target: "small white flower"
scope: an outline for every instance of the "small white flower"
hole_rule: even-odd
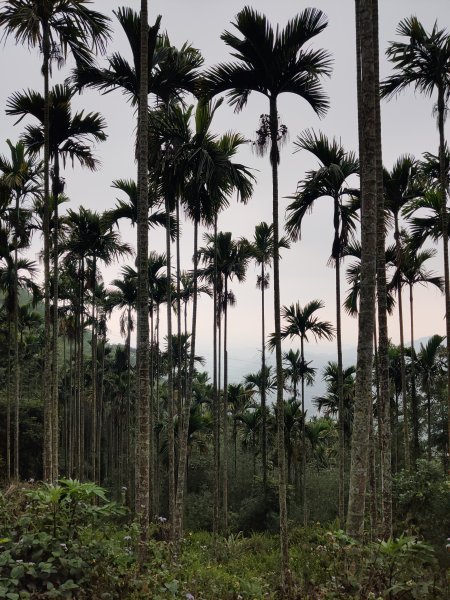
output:
[[[159,515],[158,520],[160,523],[165,523],[167,522],[167,518],[163,517],[164,516],[160,516]]]

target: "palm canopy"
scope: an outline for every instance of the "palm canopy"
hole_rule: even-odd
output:
[[[444,290],[444,281],[442,277],[438,276],[432,271],[428,270],[425,266],[425,263],[436,255],[436,250],[432,249],[428,249],[420,251],[416,251],[415,247],[407,244],[403,250],[399,264],[389,285],[390,290],[397,287],[398,283],[412,287],[416,284],[426,285],[429,284],[436,286],[441,292]]]
[[[286,229],[291,238],[295,240],[301,237],[301,228],[305,215],[312,210],[315,201],[323,197],[329,197],[334,200],[334,223],[335,235],[331,255],[332,260],[338,260],[341,256],[342,249],[354,232],[356,227],[356,204],[352,202],[346,204],[343,200],[347,197],[353,199],[359,196],[359,190],[349,186],[348,179],[359,174],[359,162],[354,152],[346,152],[341,143],[334,138],[330,140],[321,132],[317,133],[313,130],[307,130],[298,136],[294,144],[298,151],[305,150],[314,155],[319,160],[319,167],[306,173],[305,178],[299,183],[296,194],[289,198],[295,200],[287,207],[288,215]]]
[[[407,42],[391,42],[386,52],[387,57],[393,64],[395,72],[381,83],[381,93],[383,97],[389,98],[399,93],[409,86],[413,86],[415,90],[430,96],[436,90],[444,92],[447,100],[450,93],[450,37],[446,29],[439,29],[436,21],[431,31],[427,32],[415,15],[401,21],[397,28],[397,34],[405,38]]]
[[[406,154],[399,157],[390,171],[386,168],[383,169],[383,181],[385,200],[385,207],[397,219],[401,211],[404,211],[406,205],[423,194],[423,190],[419,182],[418,175],[418,163],[413,155]]]
[[[429,239],[436,243],[442,236],[442,194],[439,188],[431,188],[426,190],[423,196],[415,199],[408,204],[403,211],[403,215],[409,219],[411,246],[418,249]],[[447,235],[450,235],[450,215],[447,209]],[[427,213],[423,216],[415,216],[415,212],[424,210]]]
[[[66,58],[69,49],[78,64],[89,64],[91,60],[91,49],[97,52],[103,52],[110,35],[109,18],[102,14],[89,8],[92,0],[7,0],[0,10],[0,27],[4,28],[5,37],[13,36],[18,43],[27,45],[33,48],[43,48],[44,28],[48,31],[50,47],[59,57]]]
[[[197,223],[212,224],[217,213],[229,205],[229,198],[235,192],[239,200],[246,203],[252,195],[254,177],[248,168],[235,160],[236,153],[247,141],[243,136],[230,131],[219,137],[210,131],[213,118],[222,101],[213,102],[198,102],[195,111],[192,106],[186,109],[180,104],[172,105],[169,110],[161,109],[152,113],[150,120],[151,144],[151,163],[157,167],[154,169],[155,179],[159,182],[160,194],[175,200],[178,197],[184,205],[187,215]]]
[[[331,74],[331,61],[329,53],[323,50],[314,50],[307,46],[311,39],[325,29],[328,23],[326,16],[320,10],[308,8],[287,23],[286,28],[274,30],[265,16],[247,6],[237,14],[232,24],[240,36],[225,30],[221,38],[232,50],[232,55],[238,62],[219,64],[206,72],[202,87],[203,92],[209,97],[226,92],[230,102],[239,111],[244,107],[252,90],[274,99],[281,93],[288,92],[296,94],[304,98],[320,116],[328,109],[328,100],[322,89],[319,77]]]
[[[308,336],[312,335],[316,341],[323,339],[332,340],[334,336],[334,328],[330,322],[326,321],[321,321],[315,313],[325,306],[321,300],[312,300],[303,307],[298,302],[289,306],[283,306],[281,310],[281,315],[287,324],[281,330],[281,339],[300,337],[301,340],[308,342]],[[275,347],[275,335],[271,334],[269,342],[270,349]]]
[[[313,402],[317,409],[327,417],[335,417],[338,413],[339,400],[338,387],[338,366],[336,362],[328,362],[323,371],[323,378],[326,384],[326,391],[325,395],[313,397]],[[346,432],[349,432],[353,415],[353,406],[355,391],[355,379],[356,369],[353,365],[343,369],[342,375],[343,379],[344,420]]]
[[[68,258],[82,259],[91,258],[97,260],[102,260],[105,264],[109,264],[119,257],[132,253],[131,247],[127,244],[121,242],[119,234],[107,226],[105,226],[100,214],[80,206],[78,212],[69,209],[66,220],[68,231],[67,237],[61,244],[60,251],[66,253]]]
[[[245,280],[246,272],[246,268],[250,257],[248,249],[248,244],[244,243],[240,240],[232,240],[232,232],[220,232],[216,236],[206,233],[204,236],[207,245],[199,249],[199,256],[201,261],[206,267],[200,271],[200,277],[212,283],[215,279],[215,271],[216,267],[221,280],[236,278],[240,282]]]
[[[19,289],[26,289],[32,296],[35,305],[41,296],[39,286],[33,280],[38,268],[34,262],[24,258],[19,258],[16,263],[12,254],[4,247],[0,245],[0,289],[3,293],[2,303],[10,315],[13,313],[16,303],[16,284]]]
[[[117,199],[116,205],[113,209],[106,211],[103,215],[104,222],[109,226],[118,225],[118,221],[125,218],[129,220],[133,226],[137,223],[138,213],[138,190],[136,181],[129,179],[119,179],[112,182],[112,187],[120,191],[125,194],[127,200]],[[157,204],[154,194],[150,191],[149,196],[149,212],[148,223],[150,227],[155,227],[159,226],[166,227],[167,224],[165,212],[161,210],[153,210]],[[179,226],[175,219],[171,216],[170,223],[170,234],[173,241],[176,237]]]
[[[350,263],[346,269],[346,280],[349,286],[346,297],[344,301],[344,308],[350,316],[356,316],[358,312],[361,280],[361,243],[358,241],[354,241],[345,246],[343,255],[354,258],[354,262]],[[385,248],[385,260],[386,266],[394,265],[396,258],[396,248],[394,244]],[[390,288],[387,291],[387,310],[388,314],[392,314],[395,304],[395,299]]]
[[[10,151],[10,157],[0,155],[0,185],[3,191],[13,191],[21,196],[29,195],[38,196],[40,189],[40,179],[42,171],[42,164],[36,160],[33,156],[28,153],[25,144],[21,141],[14,144],[8,139],[6,142]]]
[[[295,350],[291,349],[287,352],[283,353],[282,359],[283,361],[284,370],[283,370],[285,379],[289,379],[292,385],[292,390],[294,393],[294,397],[296,397],[298,385],[303,378],[307,385],[313,385],[315,377],[316,368],[309,366],[312,361],[306,362],[301,356],[300,350]]]
[[[244,382],[249,386],[257,390],[260,395],[264,392],[262,391],[270,392],[276,389],[276,377],[273,376],[271,366],[265,366],[265,367],[256,372],[248,374],[244,376]]]
[[[165,103],[174,98],[180,99],[184,91],[194,92],[196,87],[197,73],[203,62],[200,52],[186,43],[178,50],[172,46],[167,34],[159,34],[161,16],[158,16],[153,26],[148,28],[148,69],[149,93],[155,95]],[[122,7],[114,12],[128,40],[134,61],[130,64],[120,53],[116,52],[107,58],[107,68],[100,68],[94,64],[78,66],[73,73],[71,80],[78,88],[89,87],[97,89],[103,93],[108,93],[117,89],[121,90],[133,106],[137,106],[139,94],[140,50],[140,14],[132,9]]]
[[[98,161],[93,155],[89,143],[94,142],[101,142],[106,140],[106,123],[103,117],[98,113],[87,113],[83,111],[72,114],[71,103],[75,90],[64,84],[54,86],[49,95],[50,115],[50,127],[49,131],[50,147],[50,157],[53,161],[58,154],[65,164],[68,158],[74,163],[75,159],[82,165],[94,171],[98,166]],[[40,93],[30,90],[22,92],[16,92],[7,100],[6,114],[19,117],[18,122],[28,115],[38,120],[39,125],[27,125],[22,139],[31,154],[36,155],[44,149],[44,123],[45,99]]]
[[[421,380],[421,386],[424,391],[431,390],[438,376],[443,374],[445,371],[445,367],[444,360],[441,359],[439,355],[439,349],[445,337],[436,334],[430,338],[425,345],[421,343],[419,353],[418,351],[416,364]]]
[[[273,258],[274,243],[273,228],[273,224],[268,224],[265,222],[260,222],[255,228],[253,239],[250,244],[250,250],[252,257],[257,265],[270,266]],[[280,248],[289,249],[290,246],[288,240],[284,237],[279,239],[278,247]]]

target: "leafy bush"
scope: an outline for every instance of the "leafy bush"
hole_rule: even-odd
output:
[[[435,546],[441,559],[448,555],[445,551],[446,539],[450,530],[450,486],[440,463],[436,461],[418,460],[414,470],[400,472],[394,479],[393,493],[396,500],[394,506],[395,510],[394,521],[400,531],[406,530],[412,533],[418,533]]]
[[[34,488],[17,489],[0,497],[2,534],[0,560],[0,597],[15,600],[21,598],[58,598],[89,597],[87,590],[91,590],[101,582],[100,588],[104,599],[117,597],[115,587],[123,585],[119,575],[133,568],[132,548],[128,552],[116,542],[112,548],[108,541],[108,521],[122,517],[125,512],[124,508],[108,502],[103,489],[91,483],[82,483],[67,478],[56,485],[45,484]],[[108,595],[110,588],[114,594]]]

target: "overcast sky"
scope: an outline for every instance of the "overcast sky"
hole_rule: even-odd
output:
[[[320,121],[305,101],[291,95],[281,96],[279,103],[281,121],[288,126],[290,141],[282,151],[280,171],[280,215],[283,219],[288,201],[286,197],[294,192],[305,171],[315,167],[316,162],[304,152],[293,154],[293,141],[306,127],[313,127],[340,139],[346,149],[357,151],[357,133],[354,32],[354,2],[350,0],[318,0],[312,4],[327,14],[330,26],[312,42],[313,47],[327,48],[334,57],[333,76],[323,84],[330,97],[331,106],[325,118]],[[74,100],[75,108],[102,112],[108,124],[108,140],[94,150],[102,163],[100,171],[93,174],[69,165],[64,172],[71,209],[81,205],[100,211],[113,207],[118,194],[110,188],[113,179],[135,177],[136,167],[132,156],[135,122],[133,111],[119,91],[103,96],[89,91]],[[283,253],[281,268],[281,299],[284,306],[299,301],[302,305],[317,297],[326,303],[320,317],[335,322],[334,270],[327,265],[332,243],[332,202],[325,198],[318,201],[313,213],[306,216],[302,240]],[[187,40],[202,51],[206,67],[229,59],[228,49],[219,37],[245,3],[239,0],[149,0],[149,21],[153,22],[158,14],[162,14],[162,29],[167,31],[172,43],[178,46]],[[402,153],[411,153],[418,157],[425,151],[438,152],[438,138],[435,119],[432,114],[434,101],[415,95],[411,89],[392,102],[382,104],[383,150],[384,164],[389,168]],[[260,364],[260,294],[255,285],[257,275],[256,268],[250,265],[245,284],[231,284],[238,302],[229,315],[229,342],[230,380],[238,381],[245,373],[257,370]],[[26,88],[43,90],[38,52],[16,47],[11,39],[1,47],[0,58],[2,85],[0,91],[1,139],[17,140],[22,131],[23,123],[14,127],[14,119],[4,114],[6,99],[14,92]],[[238,205],[233,199],[230,209],[219,217],[219,229],[232,232],[235,237],[252,237],[255,225],[263,220],[271,223],[271,178],[268,158],[256,157],[248,147],[239,156],[240,161],[254,169],[258,181],[253,198],[247,206]],[[447,0],[380,0],[380,27],[381,77],[390,74],[390,66],[383,56],[388,43],[396,38],[395,30],[400,19],[415,14],[428,29],[437,19],[441,27],[450,27],[450,7]],[[439,291],[418,287],[415,291],[415,339],[438,333],[445,335],[444,300]],[[225,104],[216,114],[213,129],[219,134],[231,129],[240,132],[249,139],[254,138],[260,113],[269,112],[266,97],[252,93],[245,111],[237,115]],[[251,5],[266,14],[273,24],[281,25],[311,4],[292,0],[257,0]],[[114,34],[107,53],[117,51],[129,57],[127,42],[111,11],[121,6],[141,7],[139,1],[95,0],[93,6],[111,17]],[[210,300],[202,300],[200,306],[197,353],[206,356],[211,355],[212,306]],[[343,314],[344,361],[352,359],[357,340],[357,322]],[[306,358],[315,358],[317,366],[334,356],[334,342],[317,345],[312,341],[306,348]],[[192,228],[186,224],[183,228],[182,263],[189,268],[192,254]],[[152,230],[150,234],[150,248],[164,252],[164,233]],[[119,320],[116,314],[110,325],[109,339],[114,343],[120,343]],[[69,64],[53,74],[53,83],[62,82],[71,70]],[[271,287],[267,303],[267,331],[273,330]],[[389,335],[396,344],[399,337],[397,319],[391,317]],[[103,270],[106,285],[119,273],[120,265]],[[135,230],[121,225],[124,241],[135,243]],[[430,264],[430,268],[442,273],[441,253]],[[409,319],[408,299],[405,292],[405,321]],[[0,152],[7,152],[4,140],[0,145]],[[34,253],[39,249],[37,239],[34,244]],[[343,293],[347,286],[343,280]]]

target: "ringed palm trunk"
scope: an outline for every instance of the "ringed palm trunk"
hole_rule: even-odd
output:
[[[278,117],[276,96],[270,96],[270,125],[271,145],[270,158],[272,170],[273,216],[273,232],[274,244],[273,249],[274,285],[274,309],[276,353],[277,409],[277,441],[279,496],[280,524],[281,570],[281,587],[285,598],[291,598],[291,580],[289,564],[289,549],[287,521],[286,478],[284,431],[283,380],[281,341],[281,313],[279,259],[279,229],[278,206]]]
[[[44,247],[44,365],[43,386],[44,400],[43,398],[44,416],[43,455],[43,476],[45,481],[52,482],[54,473],[53,460],[53,445],[52,441],[53,433],[52,421],[53,417],[53,405],[51,391],[51,330],[50,307],[50,220],[49,191],[49,175],[50,145],[49,130],[50,124],[49,83],[50,42],[49,23],[43,22],[43,51],[44,101],[44,205],[43,227]]]
[[[410,319],[411,351],[412,350],[410,368],[411,394],[412,429],[413,431],[413,457],[414,461],[418,459],[420,454],[419,433],[419,420],[417,396],[416,391],[415,368],[414,341],[414,315],[413,292],[413,285],[409,284]]]
[[[357,73],[357,77],[360,82],[358,98],[358,118],[363,159],[361,173],[362,204],[361,231],[362,252],[361,261],[361,286],[358,337],[358,344],[354,422],[351,457],[349,497],[346,532],[355,537],[362,538],[364,528],[365,498],[368,468],[370,412],[372,405],[371,391],[372,376],[376,265],[376,199],[377,195],[376,162],[376,134],[375,69],[373,53],[373,19],[372,2],[368,0],[356,0],[357,55],[360,55],[361,68]]]
[[[227,300],[228,296],[228,277],[225,275],[224,290],[224,295],[225,299],[224,308],[224,380],[223,407],[223,472],[222,483],[223,487],[222,492],[222,496],[223,526],[223,531],[225,535],[228,533],[228,350],[227,346],[228,324],[228,304]]]
[[[181,422],[183,401],[182,388],[182,362],[181,327],[181,277],[180,254],[180,233],[179,228],[177,228],[176,241],[176,279],[177,297],[176,301],[177,313],[177,327],[178,349],[178,355],[177,360],[178,364],[177,377],[177,415],[180,423]],[[176,220],[179,224],[179,201],[177,198],[176,205]],[[186,372],[184,377],[187,377]]]
[[[213,523],[213,532],[216,536],[219,526],[219,504],[220,500],[219,496],[220,478],[220,422],[219,399],[220,395],[218,387],[217,343],[218,315],[218,280],[217,257],[217,214],[214,215],[214,273],[213,296],[213,401],[214,455],[214,484]]]
[[[148,277],[148,7],[147,0],[141,0],[140,57],[140,79],[138,125],[138,183],[137,258],[138,283],[137,298],[137,403],[138,407],[137,422],[137,444],[136,507],[140,528],[139,559],[141,563],[146,560],[148,552],[147,546],[150,511],[150,483],[151,444],[149,392],[149,333],[148,312],[149,300]]]
[[[198,221],[196,220],[194,226],[194,257],[193,280],[193,301],[192,324],[191,351],[189,361],[189,372],[184,374],[188,379],[182,414],[180,433],[180,440],[176,496],[175,511],[175,534],[177,542],[181,539],[183,532],[184,495],[187,478],[188,454],[188,441],[190,410],[191,410],[193,381],[195,365],[195,352],[197,320],[198,260]]]
[[[95,292],[97,269],[97,259],[94,254],[93,261],[93,287],[92,308],[92,312],[91,316],[92,320],[91,338],[92,350],[92,453],[93,481],[98,483],[98,466],[97,447],[98,425],[97,387],[97,339],[96,316],[96,297]]]
[[[338,434],[339,440],[339,517],[342,524],[344,521],[345,515],[344,502],[345,492],[344,488],[345,458],[344,425],[343,379],[342,350],[341,300],[340,283],[340,268],[341,252],[339,234],[339,199],[336,195],[334,199],[334,231],[335,229],[334,247],[336,255],[335,262],[336,324],[337,352],[337,362],[338,370],[337,374],[338,394],[339,430]]]
[[[377,256],[376,260],[377,278],[378,351],[377,365],[379,377],[378,402],[378,421],[379,427],[378,436],[380,452],[380,487],[382,510],[381,509],[382,518],[380,531],[382,536],[387,539],[392,536],[392,480],[391,447],[392,442],[391,427],[389,383],[389,361],[388,350],[389,344],[387,318],[387,297],[385,253],[384,204],[384,194],[382,164],[382,150],[380,102],[376,101],[376,128],[377,192]],[[379,99],[379,45],[378,22],[378,0],[373,0],[372,6],[373,12],[373,25],[375,77],[375,97]]]
[[[428,461],[431,461],[432,457],[431,440],[431,391],[429,383],[427,386],[427,433]]]
[[[445,121],[445,102],[444,89],[439,87],[438,94],[438,119],[439,141],[440,184],[442,199],[442,216],[441,214],[443,237],[444,269],[444,282],[446,310],[446,337],[447,359],[447,365],[450,365],[450,292],[449,269],[448,238],[447,232],[448,228],[447,203],[447,181],[446,170],[444,125]],[[448,426],[447,451],[444,455],[448,457],[450,446],[450,368],[447,368],[447,412]],[[448,470],[448,458],[446,458],[447,463],[446,466]]]
[[[7,347],[8,351],[7,366],[7,390],[6,388],[7,399],[6,434],[6,450],[7,470],[8,482],[11,478],[12,471],[11,468],[11,319],[8,318]]]
[[[262,342],[261,351],[262,349],[262,363],[263,383],[261,391],[262,430],[262,441],[261,445],[262,451],[262,470],[264,495],[266,496],[267,492],[267,431],[266,402],[266,390],[267,386],[266,375],[265,344],[265,285],[264,287],[265,276],[264,261],[261,264],[261,320]]]
[[[14,265],[13,300],[13,335],[14,339],[13,352],[13,370],[14,392],[14,480],[19,481],[19,437],[20,415],[20,375],[19,352],[18,325],[18,306],[19,302],[18,293],[18,272],[17,268],[18,262],[18,236],[19,202],[19,195],[16,191],[16,224],[14,240]]]
[[[59,452],[59,394],[58,385],[59,381],[58,372],[58,297],[59,293],[58,288],[59,281],[58,272],[58,211],[59,177],[60,173],[58,148],[54,148],[54,175],[52,192],[54,205],[53,242],[52,246],[53,256],[53,310],[52,333],[52,435],[52,470],[53,468],[52,481],[58,480]]]
[[[301,492],[303,509],[303,521],[305,526],[307,522],[307,507],[306,484],[306,440],[305,417],[305,378],[302,372],[301,383],[301,387],[302,397],[301,401],[302,415],[301,436],[302,454]],[[302,363],[304,366],[304,338],[301,336],[301,357]]]
[[[402,293],[400,277],[398,277],[397,286],[397,294],[399,321],[400,335],[401,365],[402,398],[403,400],[403,425],[404,447],[404,452],[405,468],[409,470],[410,466],[409,432],[409,416],[406,380],[406,372],[404,346],[404,329],[403,312]],[[398,221],[398,214],[395,214],[395,231],[396,255],[396,262],[397,269],[400,269],[401,251],[399,226]]]
[[[172,340],[172,317],[171,294],[171,251],[170,228],[170,202],[167,196],[165,201],[166,219],[166,244],[167,266],[167,287],[166,292],[167,312],[168,364],[168,396],[167,400],[168,404],[168,463],[169,471],[168,475],[169,495],[169,515],[172,540],[175,539],[175,496],[176,492],[175,481],[175,452],[174,429],[174,400],[173,371]]]

